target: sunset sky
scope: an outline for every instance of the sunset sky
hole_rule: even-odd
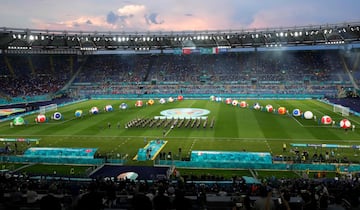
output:
[[[2,0],[0,10],[0,27],[59,30],[104,31],[173,31],[196,30],[223,30],[302,26],[351,22],[360,21],[360,0],[234,0]]]

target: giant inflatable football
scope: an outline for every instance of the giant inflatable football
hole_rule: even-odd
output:
[[[273,112],[273,106],[269,104],[267,106],[266,104],[266,108],[265,106],[267,112]]]
[[[143,105],[143,101],[139,100],[137,102],[136,100],[135,107],[142,107]]]
[[[99,109],[97,107],[93,107],[90,109],[90,113],[93,114],[98,114],[99,113]]]
[[[351,122],[347,119],[342,119],[340,122],[340,127],[344,129],[349,129],[351,126]]]
[[[296,117],[301,116],[301,111],[298,109],[294,109],[292,113],[292,115]]]
[[[279,107],[278,110],[278,114],[282,115],[286,114],[286,108],[284,107]]]
[[[22,125],[26,124],[25,123],[24,119],[21,117],[16,117],[15,119],[14,117],[13,124],[13,125],[17,126]]]
[[[112,105],[106,105],[104,109],[106,112],[110,112],[114,110],[113,109]]]
[[[62,116],[60,112],[55,112],[52,117],[53,120],[58,120],[62,119]]]
[[[43,114],[39,114],[35,119],[36,122],[39,123],[44,123],[46,120],[46,116]]]
[[[303,115],[304,118],[310,120],[308,119],[312,119],[314,115],[313,114],[311,111],[305,111]]]
[[[324,115],[321,119],[321,123],[327,125],[332,123],[332,120],[330,116],[325,115],[325,117]]]
[[[83,112],[82,110],[76,110],[75,113],[75,117],[79,118],[80,117],[82,116]]]
[[[166,102],[167,101],[163,98],[160,98],[159,101],[160,104],[165,104]]]
[[[242,108],[246,108],[248,105],[246,101],[241,101],[240,104],[241,109]]]
[[[124,110],[128,108],[128,105],[125,103],[121,103],[119,106],[120,109]]]

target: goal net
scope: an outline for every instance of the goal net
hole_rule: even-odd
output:
[[[337,113],[341,113],[342,116],[349,116],[350,110],[350,108],[348,107],[343,107],[345,106],[335,104],[333,107],[333,112]]]
[[[39,109],[40,114],[45,114],[46,112],[53,111],[57,111],[57,104],[48,104],[50,105],[40,106]]]

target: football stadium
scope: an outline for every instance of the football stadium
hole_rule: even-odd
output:
[[[270,194],[274,209],[327,209],[328,205],[342,204],[343,209],[355,209],[359,208],[360,136],[360,44],[360,23],[346,23],[258,30],[220,31],[121,33],[110,33],[3,28],[0,32],[0,114],[1,206],[5,209],[41,209],[40,198],[49,193],[55,193],[63,209],[145,209],[148,201],[156,209],[156,200],[144,200],[139,194],[156,196],[164,194],[172,201],[163,209],[253,209],[257,199]],[[72,205],[75,197],[87,192],[94,193],[91,202],[78,204],[85,206],[91,203],[92,207],[76,208]],[[28,202],[28,191],[35,192],[37,201]]]

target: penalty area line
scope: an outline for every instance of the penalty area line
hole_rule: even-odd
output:
[[[292,119],[296,121],[301,127],[304,127],[304,125],[293,116],[291,114]]]

